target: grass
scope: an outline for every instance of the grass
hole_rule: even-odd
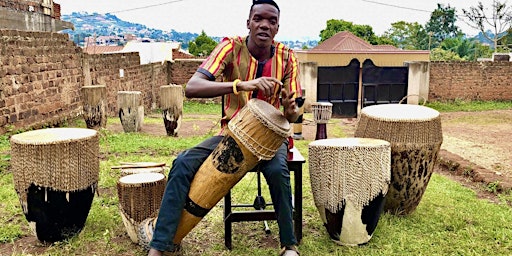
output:
[[[495,203],[477,197],[475,192],[441,175],[434,173],[420,204],[411,215],[400,217],[386,213],[381,214],[378,226],[369,243],[363,246],[351,247],[335,245],[329,238],[314,204],[309,178],[309,167],[306,161],[303,172],[303,238],[299,248],[303,255],[494,255],[510,255],[512,251],[512,208],[506,204],[512,197],[508,194],[499,195],[500,201]],[[189,138],[181,138],[134,133],[115,133],[101,129],[100,150],[101,159],[100,168],[99,195],[95,196],[85,227],[78,236],[52,245],[26,244],[27,238],[33,237],[23,213],[13,186],[12,174],[9,168],[9,147],[8,136],[0,136],[0,188],[0,255],[147,255],[140,247],[132,243],[128,237],[119,213],[116,185],[120,172],[110,168],[122,162],[146,161],[171,163],[177,153],[198,143],[208,136]],[[272,234],[265,235],[262,222],[233,223],[233,251],[226,250],[223,244],[222,202],[219,203],[183,241],[186,255],[276,255],[278,250],[278,230],[275,221],[268,221]],[[250,172],[233,189],[233,201],[252,204],[256,193],[256,176]],[[466,111],[494,107],[512,108],[510,103],[460,103],[430,103],[432,107],[442,111]],[[184,114],[219,114],[220,105],[213,104],[185,103]],[[327,131],[330,138],[347,136],[343,126],[337,126]],[[312,141],[295,141],[295,146],[308,160],[308,144]],[[146,123],[161,121],[161,116],[151,114]],[[263,196],[267,201],[270,197],[264,181]],[[83,128],[84,123],[79,120],[68,125]],[[119,122],[116,118],[109,118],[108,123]],[[10,253],[9,247],[15,247],[14,253]]]
[[[467,111],[478,111],[495,110],[512,109],[512,101],[478,101],[456,100],[451,101],[441,102],[440,101],[432,102],[428,102],[424,105],[433,108],[441,112]]]

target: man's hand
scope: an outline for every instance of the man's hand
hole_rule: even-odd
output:
[[[277,86],[282,86],[282,82],[272,77],[261,77],[256,79],[248,81],[243,81],[239,83],[237,87],[238,91],[253,91],[257,90],[262,91],[264,95],[268,98],[273,96],[274,94],[274,88],[277,84]]]
[[[282,89],[281,92],[282,103],[284,110],[284,115],[289,122],[292,123],[296,121],[299,116],[299,109],[294,97],[295,93],[295,91],[291,92],[288,94],[285,89]]]

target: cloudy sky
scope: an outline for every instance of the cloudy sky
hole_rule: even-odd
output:
[[[437,7],[437,3],[448,5],[456,9],[456,14],[460,16],[457,24],[464,33],[475,36],[478,32],[470,27],[462,21],[463,15],[462,9],[467,9],[477,6],[478,2],[482,2],[486,6],[491,7],[493,0],[458,0],[454,1],[436,0],[294,0],[276,0],[281,10],[280,29],[276,39],[281,40],[296,40],[319,39],[320,31],[326,27],[326,21],[330,19],[340,19],[360,25],[370,25],[376,34],[380,35],[390,28],[392,23],[399,21],[414,22],[424,25],[429,19],[431,14]],[[179,32],[186,32],[199,33],[204,30],[208,36],[223,36],[244,35],[248,33],[246,26],[251,0],[137,0],[53,0],[61,5],[61,14],[68,14],[81,11],[101,13],[111,13],[123,20],[142,24],[152,28],[168,31],[173,29]]]

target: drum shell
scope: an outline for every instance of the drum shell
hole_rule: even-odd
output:
[[[386,197],[385,211],[398,215],[407,215],[413,212],[419,204],[427,187],[435,166],[443,139],[442,134],[441,119],[438,111],[424,106],[399,104],[387,104],[367,107],[362,109],[360,118],[356,126],[355,137],[377,138],[391,142],[392,161],[391,166],[391,182],[389,191]]]
[[[183,114],[183,100],[184,98],[183,87],[180,85],[171,84],[171,85],[160,86],[160,107],[163,111],[163,115],[164,125],[168,136],[178,136],[179,131],[181,126]]]
[[[90,209],[99,178],[99,139],[98,134],[95,130],[78,128],[48,128],[18,134],[11,137],[11,165],[13,172],[14,185],[26,218],[39,240],[46,242],[55,242],[69,238],[79,233],[84,225]]]
[[[138,239],[137,235],[138,231],[138,225],[146,219],[157,217],[165,189],[166,183],[166,179],[164,175],[159,173],[138,173],[121,177],[117,183],[117,188],[119,203],[119,207],[123,222],[131,239],[134,243],[138,243]],[[124,183],[122,178],[135,179],[139,179],[140,183]],[[159,178],[151,181],[144,181],[144,177],[150,176]]]
[[[321,218],[332,240],[342,245],[359,245],[367,243],[371,238],[375,230],[383,208],[385,196],[388,191],[390,179],[391,150],[389,142],[374,139],[362,138],[342,138],[336,139],[318,140],[309,144],[309,165],[311,186],[315,203]]]
[[[311,107],[313,114],[314,119],[317,124],[326,124],[331,119],[332,113],[332,108],[333,104],[329,102],[316,102],[311,104]]]

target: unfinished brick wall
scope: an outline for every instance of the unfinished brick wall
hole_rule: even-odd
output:
[[[453,100],[457,99],[466,100],[512,100],[512,62],[498,61],[493,62],[487,61],[481,62],[430,62],[429,101],[444,100]]]

